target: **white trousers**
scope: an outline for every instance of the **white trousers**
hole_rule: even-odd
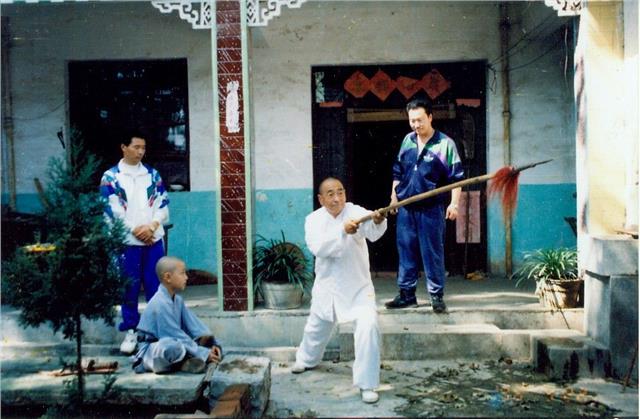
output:
[[[354,345],[355,355],[355,360],[353,364],[353,385],[363,389],[374,389],[379,386],[380,366],[380,336],[376,309],[369,306],[353,307],[351,311],[355,319]],[[307,320],[302,341],[296,353],[296,362],[308,368],[316,367],[321,361],[326,347],[336,323],[322,319],[312,311]]]
[[[172,371],[173,365],[182,361],[186,354],[186,349],[184,345],[177,340],[172,338],[163,338],[158,341],[151,343],[147,349],[143,356],[143,364],[146,370],[156,373],[164,373]]]

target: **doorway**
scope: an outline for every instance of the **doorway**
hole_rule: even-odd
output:
[[[407,102],[418,96],[428,94],[434,103],[434,127],[453,138],[456,143],[465,171],[465,178],[486,174],[485,102],[486,64],[479,62],[382,65],[312,66],[312,88],[313,96],[312,113],[314,190],[326,176],[334,176],[343,180],[349,201],[370,209],[388,206],[392,180],[392,166],[403,138],[410,130],[404,109]],[[445,245],[445,265],[449,274],[462,274],[478,270],[487,271],[486,222],[486,198],[483,184],[469,187],[470,205],[463,210],[471,216],[461,216],[457,222],[447,222]],[[387,232],[379,241],[369,244],[371,267],[372,271],[397,271],[398,259],[395,237],[396,219],[391,215]]]

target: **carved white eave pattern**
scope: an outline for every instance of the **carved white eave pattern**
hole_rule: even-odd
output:
[[[177,11],[180,18],[190,23],[194,29],[211,29],[215,17],[213,4],[215,0],[152,0],[151,4],[162,13],[168,14]],[[267,26],[270,21],[281,14],[283,7],[288,8],[299,8],[308,0],[242,0],[246,2],[247,14],[247,24],[251,27],[262,27]],[[0,4],[9,4],[14,2],[14,0],[0,0]],[[37,3],[41,0],[26,0],[25,3]],[[53,3],[60,3],[66,0],[48,0]],[[87,0],[74,0],[86,2]]]
[[[579,16],[583,10],[585,1],[583,0],[545,0],[545,5],[551,7],[556,10],[559,16]]]
[[[178,10],[180,18],[189,22],[194,29],[211,29],[214,17],[212,3],[215,0],[202,0],[198,1],[186,0],[153,0],[151,5],[163,13],[170,13]],[[256,27],[267,26],[270,20],[280,15],[283,7],[292,8],[299,8],[306,0],[245,0],[247,9],[247,24],[251,27]]]
[[[288,8],[300,8],[302,4],[308,0],[268,0],[264,1],[256,0],[246,0],[247,6],[247,22],[249,26],[254,27],[267,26],[270,20],[280,15],[282,7],[284,6]]]
[[[171,0],[167,1],[159,0],[154,0],[150,3],[162,13],[171,13],[174,11],[178,11],[180,18],[190,23],[193,29],[211,29],[213,18],[211,0],[206,0],[194,2],[187,0]]]

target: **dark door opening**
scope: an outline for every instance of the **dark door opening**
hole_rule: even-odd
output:
[[[312,109],[314,189],[326,176],[337,176],[343,180],[350,201],[370,209],[388,206],[392,180],[391,169],[402,140],[410,130],[404,107],[410,99],[426,92],[434,96],[434,126],[454,139],[463,163],[466,178],[486,174],[485,116],[486,112],[485,91],[485,62],[454,63],[365,66],[320,66],[312,68],[314,101]],[[447,270],[454,275],[479,270],[485,271],[487,266],[486,215],[484,185],[475,185],[470,188],[477,196],[470,200],[469,217],[471,228],[465,223],[448,222],[445,243],[445,261]],[[398,259],[395,238],[395,217],[390,217],[387,233],[377,242],[369,245],[372,271],[397,271]],[[410,96],[405,89],[401,92],[401,82],[406,88],[408,79],[419,82],[424,87]],[[461,228],[466,228],[474,234],[461,234]]]
[[[171,59],[167,60],[87,61],[74,61],[69,63],[70,126],[80,132],[87,148],[103,160],[101,169],[106,169],[117,163],[122,156],[120,148],[120,137],[125,127],[142,128],[147,135],[147,151],[144,161],[158,170],[169,190],[189,190],[189,128],[187,59]]]

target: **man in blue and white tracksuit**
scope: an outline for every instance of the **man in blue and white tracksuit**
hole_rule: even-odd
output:
[[[451,202],[447,205],[444,195],[440,195],[402,207],[398,210],[397,227],[397,245],[399,257],[398,282],[399,294],[392,300],[384,304],[391,309],[417,306],[416,291],[421,264],[425,272],[427,289],[434,313],[446,312],[446,306],[443,299],[445,277],[444,254],[444,239],[445,219],[455,220],[458,214],[458,203],[461,191],[459,187],[451,191]],[[415,99],[406,106],[410,125],[413,131],[404,138],[396,161],[393,167],[393,180],[391,194],[391,204],[434,189],[462,180],[464,175],[460,158],[454,141],[443,133],[433,128],[432,123],[433,116],[431,102],[426,99]]]
[[[122,321],[119,325],[119,330],[127,333],[120,348],[123,353],[132,354],[136,348],[136,336],[135,331],[140,318],[138,311],[138,295],[142,284],[144,284],[145,297],[148,302],[158,289],[159,281],[155,271],[156,263],[164,255],[163,238],[165,234],[163,226],[169,220],[168,195],[159,173],[151,167],[141,162],[146,150],[146,142],[143,135],[134,132],[124,136],[120,146],[124,157],[114,166],[103,173],[100,186],[101,195],[109,202],[105,212],[108,218],[122,220],[127,231],[125,251],[123,255],[123,273],[132,279],[125,293],[122,305]]]

